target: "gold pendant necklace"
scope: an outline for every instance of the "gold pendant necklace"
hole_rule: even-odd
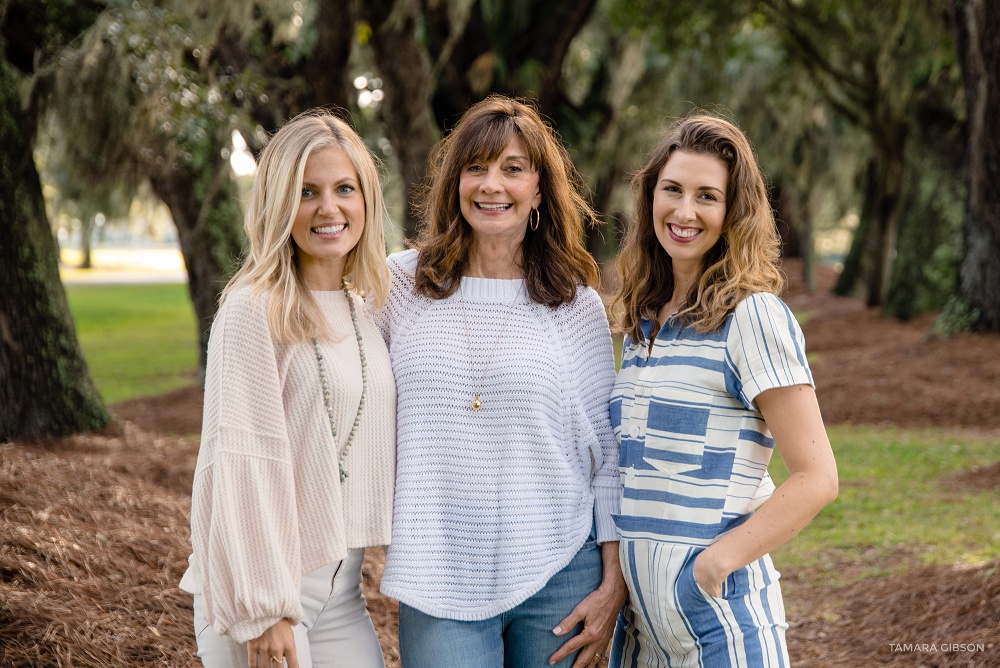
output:
[[[480,411],[483,405],[481,398],[483,380],[491,364],[494,352],[502,339],[508,323],[515,309],[516,304],[524,288],[523,280],[511,303],[507,307],[507,313],[497,337],[489,351],[485,364],[477,376],[474,355],[468,328],[466,307],[464,297],[464,283],[460,288],[460,296],[466,340],[470,358],[470,368],[473,378],[473,397],[470,404],[473,411]]]

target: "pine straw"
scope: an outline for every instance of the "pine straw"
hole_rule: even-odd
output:
[[[46,444],[0,446],[0,667],[103,668],[121,666],[197,667],[190,597],[176,588],[189,552],[189,496],[197,449],[196,440],[164,437],[127,423],[119,434],[79,436]],[[884,578],[868,579],[837,589],[811,589],[804,577],[789,573],[786,601],[792,611],[788,636],[795,667],[890,666],[939,668],[1000,665],[1000,562],[981,568],[931,566]],[[376,591],[385,564],[381,549],[370,549],[365,557],[364,588],[388,668],[399,668],[396,603]],[[893,652],[890,644],[984,643],[982,652]]]
[[[401,668],[398,644],[398,604],[395,600],[382,595],[378,590],[384,568],[384,551],[380,548],[367,549],[363,569],[363,587],[367,602],[367,606],[378,635],[387,668]]]
[[[42,444],[0,444],[0,667],[9,668],[52,666],[63,668],[105,668],[117,666],[160,666],[178,668],[201,666],[196,657],[190,596],[176,588],[190,553],[189,532],[190,489],[198,448],[196,440],[164,437],[126,422],[118,434],[82,435]],[[384,564],[382,549],[369,550],[364,565],[364,588],[389,668],[399,668],[395,601],[377,593]]]
[[[834,592],[802,592],[804,598],[816,598],[814,609],[788,631],[794,665],[806,667],[873,666],[902,666],[941,668],[1000,666],[1000,565],[999,561],[984,566],[966,567],[947,565],[927,566],[889,577],[863,580]],[[961,650],[943,651],[943,645],[982,645],[982,650]],[[904,645],[928,646],[916,651]]]
[[[197,444],[189,440],[162,438],[128,425],[119,436],[80,436],[37,446],[0,445],[0,642],[0,666],[49,666],[91,668],[114,666],[195,666],[190,598],[176,587],[189,554],[188,527],[189,497]]]

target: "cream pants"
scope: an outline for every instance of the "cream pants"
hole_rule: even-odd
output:
[[[364,549],[350,550],[343,562],[334,562],[304,575],[301,584],[302,621],[293,627],[297,656],[300,668],[384,668],[384,661],[377,636],[367,609],[361,586],[361,569],[364,557]],[[248,668],[246,644],[236,642],[226,636],[219,636],[204,619],[204,603],[201,595],[194,595],[194,624],[198,647],[198,655],[205,668]]]

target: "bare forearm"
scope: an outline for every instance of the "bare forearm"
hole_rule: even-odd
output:
[[[836,498],[838,487],[836,464],[813,390],[810,386],[792,386],[765,391],[756,399],[762,414],[773,435],[775,446],[791,475],[745,523],[720,539],[699,556],[695,565],[695,577],[705,590],[716,592],[727,575],[786,543],[803,529],[822,509]]]
[[[603,573],[601,588],[605,588],[618,594],[620,598],[619,606],[624,603],[627,597],[627,589],[620,566],[619,551],[619,542],[616,541],[612,542],[605,542],[600,545],[602,555]]]
[[[786,543],[794,537],[827,505],[835,499],[837,491],[837,479],[821,473],[796,473],[791,475],[755,513],[743,524],[729,533],[705,550],[705,559],[712,565],[710,578],[720,580],[730,573],[749,564]]]

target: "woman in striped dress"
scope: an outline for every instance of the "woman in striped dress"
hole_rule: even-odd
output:
[[[744,134],[729,122],[707,115],[682,118],[666,135],[633,181],[634,211],[618,263],[621,285],[614,304],[618,324],[626,334],[622,365],[611,401],[612,424],[620,444],[621,512],[616,518],[620,539],[620,558],[630,597],[618,620],[611,658],[611,666],[788,666],[784,610],[776,572],[768,553],[793,537],[838,493],[836,465],[819,410],[799,328],[787,306],[776,296],[783,283],[778,267],[779,241],[763,178]],[[773,449],[777,449],[791,476],[776,490],[766,469]]]

